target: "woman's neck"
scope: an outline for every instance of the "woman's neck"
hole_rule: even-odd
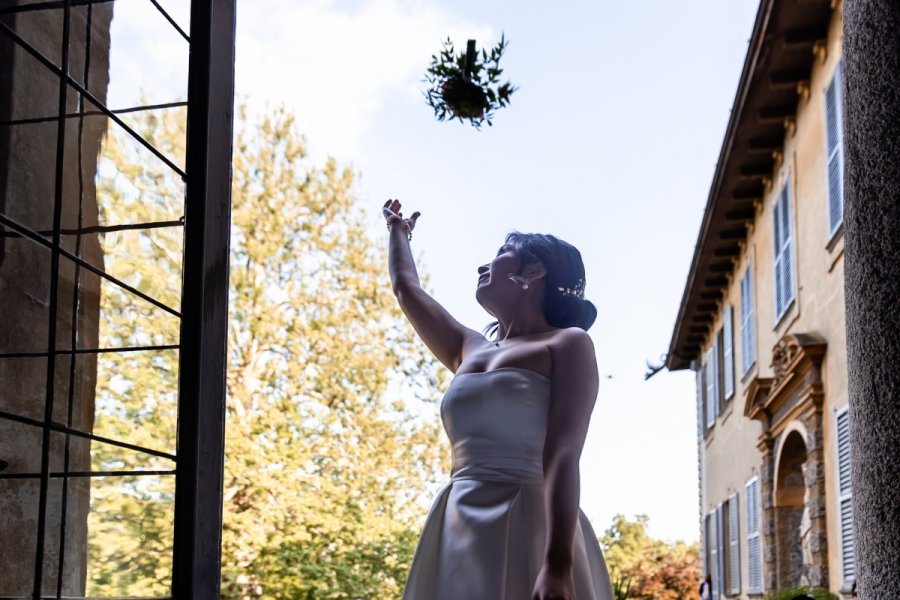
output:
[[[519,314],[508,318],[498,317],[499,326],[497,339],[504,341],[510,338],[514,338],[544,333],[553,329],[547,322],[545,318],[542,314]]]

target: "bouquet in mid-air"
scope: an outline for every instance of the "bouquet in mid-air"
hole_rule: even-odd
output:
[[[425,91],[426,102],[431,106],[438,121],[459,119],[462,123],[467,121],[478,130],[484,122],[491,126],[491,120],[496,110],[509,104],[510,97],[517,88],[508,81],[500,83],[502,72],[499,63],[508,42],[502,34],[499,43],[489,51],[482,49],[479,56],[474,40],[468,40],[466,52],[457,54],[450,38],[443,42],[443,50],[437,55],[433,55],[431,64],[426,73],[425,82],[429,84],[429,89]]]

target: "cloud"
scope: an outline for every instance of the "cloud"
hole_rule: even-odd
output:
[[[245,0],[238,5],[236,77],[238,95],[246,98],[251,111],[283,103],[296,111],[301,130],[307,135],[313,155],[332,155],[346,161],[359,155],[362,140],[378,117],[378,112],[392,99],[419,93],[422,77],[432,55],[440,49],[441,40],[449,36],[461,46],[468,37],[488,41],[494,37],[489,26],[474,24],[430,2],[402,0],[362,0],[355,2],[327,0],[300,2],[289,0]]]

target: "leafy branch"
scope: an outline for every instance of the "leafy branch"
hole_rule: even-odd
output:
[[[427,103],[431,106],[438,121],[458,119],[462,122],[468,121],[478,130],[484,122],[490,126],[495,111],[509,104],[510,97],[516,89],[509,81],[499,83],[503,71],[498,64],[509,42],[501,34],[501,41],[489,52],[483,48],[479,54],[475,47],[475,40],[468,40],[466,52],[457,53],[450,38],[443,42],[443,50],[437,55],[433,55],[424,80],[430,86],[424,93]]]

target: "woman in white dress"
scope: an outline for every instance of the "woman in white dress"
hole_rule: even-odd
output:
[[[390,235],[389,267],[392,286],[404,314],[435,357],[456,374],[441,404],[441,416],[454,453],[450,482],[437,497],[428,516],[412,564],[403,600],[612,600],[608,573],[595,533],[579,506],[580,485],[579,460],[598,390],[598,374],[592,342],[586,331],[596,318],[596,308],[584,298],[585,273],[579,250],[550,235],[512,233],[491,262],[478,268],[476,299],[496,320],[492,339],[459,323],[421,287],[409,243],[419,212],[404,219],[399,201],[389,200],[383,208]]]

